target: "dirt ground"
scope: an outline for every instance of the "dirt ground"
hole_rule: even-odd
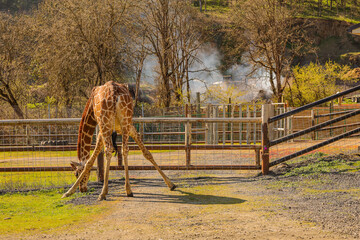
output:
[[[131,181],[134,198],[129,198],[125,196],[123,179],[111,180],[106,204],[111,204],[111,211],[107,212],[85,224],[80,223],[63,228],[33,235],[1,236],[5,239],[152,239],[299,239],[360,239],[360,175],[359,170],[351,171],[339,169],[325,172],[298,174],[291,175],[285,174],[297,168],[313,164],[319,161],[315,158],[305,162],[282,165],[274,169],[271,175],[262,176],[257,173],[240,171],[223,172],[166,172],[178,187],[175,191],[169,191],[158,174],[154,172],[131,172]],[[69,201],[68,204],[103,204],[96,201],[97,197],[100,192],[102,185],[98,183],[90,183],[92,193]],[[327,163],[340,158],[346,163],[357,164],[360,160],[358,155],[339,155],[321,160]]]

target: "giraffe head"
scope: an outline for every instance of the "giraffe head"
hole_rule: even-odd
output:
[[[70,165],[74,171],[74,173],[76,177],[77,179],[83,171],[84,169],[84,164],[81,162],[77,162],[71,161]],[[79,185],[79,188],[80,192],[87,192],[87,184],[89,177],[90,174],[86,174],[81,181]]]

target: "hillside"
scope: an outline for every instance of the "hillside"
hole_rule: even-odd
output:
[[[306,1],[300,6],[302,9],[299,19],[300,23],[305,20],[310,21],[310,26],[307,30],[307,33],[314,42],[314,47],[317,49],[315,54],[309,54],[297,60],[294,64],[306,64],[312,61],[317,61],[323,63],[329,60],[343,64],[351,65],[353,67],[360,67],[360,37],[355,36],[347,33],[347,29],[352,25],[360,21],[360,12],[358,6],[352,3],[347,3],[346,8],[342,8],[334,3],[331,10],[329,1],[323,1],[321,15],[319,15],[318,5],[318,1]],[[234,32],[231,21],[231,4],[224,3],[229,1],[207,1],[207,11],[203,11],[203,21],[205,21],[206,31],[208,31],[208,38],[215,43],[222,54],[223,58],[221,69],[223,70],[227,69],[232,65],[241,62],[241,50],[238,46],[241,41],[240,33]]]
[[[293,1],[283,0],[284,4],[288,5],[289,8],[296,8],[300,9],[299,19],[310,19],[312,26],[308,31],[315,44],[318,49],[316,53],[299,60],[300,61],[296,63],[305,64],[311,61],[317,61],[324,62],[328,60],[339,62],[343,64],[349,64],[354,67],[360,66],[360,38],[349,35],[345,30],[351,25],[360,22],[360,9],[358,1],[352,1],[340,0],[342,1],[324,0],[321,1],[315,0]],[[230,0],[192,0],[193,6],[203,13],[200,21],[204,21],[205,31],[209,31],[206,36],[208,41],[215,43],[223,56],[221,68],[223,71],[235,63],[240,63],[242,50],[239,47],[240,38],[233,31],[230,19],[232,8],[236,1]],[[2,0],[0,3],[0,10],[14,12],[28,10],[36,7],[42,0],[19,0],[15,1],[9,0]]]

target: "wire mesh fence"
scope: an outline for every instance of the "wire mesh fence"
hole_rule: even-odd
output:
[[[144,142],[153,155],[159,165],[171,170],[198,169],[208,169],[212,170],[227,169],[241,169],[250,168],[259,169],[260,156],[261,128],[260,116],[262,111],[260,105],[253,109],[245,106],[244,109],[253,110],[252,114],[244,113],[234,110],[228,115],[229,108],[236,109],[237,106],[213,106],[214,116],[205,112],[208,106],[200,108],[200,113],[196,112],[196,106],[181,109],[189,118],[177,118],[183,114],[169,114],[165,117],[159,118],[134,118],[134,124]],[[0,120],[0,189],[7,190],[41,188],[67,185],[75,181],[68,162],[77,160],[76,146],[77,140],[79,119],[44,119],[20,120]],[[149,170],[151,165],[143,156],[132,139],[130,139],[130,152],[129,159],[130,169],[143,170]],[[122,169],[121,159],[112,158],[112,169]],[[118,136],[117,142],[121,147],[121,136]],[[94,173],[91,180],[97,180]],[[96,136],[92,138],[94,145]],[[237,109],[243,109],[238,105]]]
[[[157,117],[149,116],[150,112],[140,108],[141,118],[134,118],[134,124],[143,141],[152,154],[159,165],[165,170],[229,170],[242,169],[261,170],[261,150],[264,146],[264,130],[262,126],[264,114],[264,105],[252,104],[212,104],[204,105],[196,104],[171,108],[152,112]],[[67,185],[75,181],[68,162],[77,160],[76,146],[80,119],[53,119],[51,113],[47,118],[28,120],[0,120],[0,189],[7,190],[42,188]],[[359,127],[359,114],[353,114],[359,106],[355,104],[347,105],[332,104],[322,107],[316,107],[291,115],[270,123],[269,128],[270,149],[269,154],[271,163],[275,163],[280,159],[290,156],[294,156],[301,151],[309,148],[329,154],[351,151],[357,151],[360,139],[358,135],[354,134],[319,149],[315,149],[322,142],[353,130]],[[153,169],[131,138],[130,141],[129,170],[146,170]],[[273,144],[277,141],[292,135],[325,123],[330,120],[337,121],[331,124],[299,136],[288,139],[279,144]],[[272,104],[271,116],[279,116],[292,110],[284,104]],[[111,169],[123,169],[120,153],[117,159],[113,157]],[[337,118],[348,114],[354,115],[338,121]],[[119,177],[119,171],[112,171],[113,177]],[[116,139],[121,149],[121,135]],[[96,174],[92,173],[91,180],[96,181]],[[92,139],[95,145],[96,133]]]
[[[321,152],[325,154],[333,154],[357,152],[360,142],[360,136],[356,129],[360,127],[359,104],[345,104],[329,102],[320,107],[315,107],[300,112],[280,120],[288,126],[287,131],[284,131],[284,138],[297,134],[301,135],[290,138],[286,141],[282,142],[281,137],[272,134],[271,138],[272,142],[270,152],[271,166],[283,161],[305,154],[311,154],[315,152]],[[273,128],[280,121],[276,121],[269,127]],[[302,135],[301,133],[307,130],[316,129],[307,133]],[[321,125],[325,127],[316,128]],[[292,111],[290,107],[287,111]],[[333,123],[329,124],[331,120]]]

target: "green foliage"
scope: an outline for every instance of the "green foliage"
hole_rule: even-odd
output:
[[[223,104],[228,104],[229,102],[229,98],[231,98],[232,103],[238,104],[243,102],[244,101],[240,99],[245,93],[234,86],[232,85],[221,85],[223,86],[217,85],[213,85],[209,87],[208,87],[205,98],[218,103]]]
[[[296,66],[292,69],[293,75],[293,80],[289,87],[286,88],[284,94],[284,99],[289,101],[290,105],[296,107],[304,105],[334,94],[338,91],[338,86],[336,86],[336,81],[339,80],[347,82],[350,81],[354,81],[353,79],[349,79],[343,76],[350,70],[350,67],[346,65],[341,65],[337,63],[329,61],[324,65],[316,63],[311,63],[305,66]]]

